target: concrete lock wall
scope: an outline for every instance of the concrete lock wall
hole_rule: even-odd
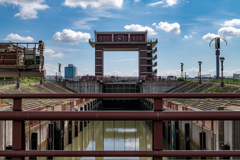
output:
[[[147,82],[143,83],[141,89],[141,93],[162,93],[167,91],[173,88],[174,87],[175,87],[184,83],[184,81],[145,81]]]
[[[181,134],[185,135],[185,124],[188,123],[190,124],[190,135],[191,139],[193,142],[193,146],[195,150],[198,150],[199,148],[199,133],[202,132],[202,125],[198,123],[192,122],[191,124],[191,121],[179,121],[179,130],[183,133]],[[212,142],[213,135],[210,129],[206,127],[203,127],[203,132],[207,133],[206,134],[206,150],[212,150],[212,143],[214,143],[214,151],[216,148],[216,133],[214,133],[214,142]],[[183,143],[185,143],[185,139],[183,139]],[[192,130],[192,134],[191,132]]]
[[[101,84],[95,81],[66,81],[65,84],[66,82],[66,87],[72,90],[73,90],[78,93],[102,93],[102,91]]]
[[[26,148],[27,149],[29,149],[29,137],[31,141],[31,136],[33,132],[39,133],[38,134],[38,149],[41,150],[39,149],[43,150],[47,150],[47,145],[48,129],[48,123],[49,125],[50,121],[42,121],[41,124],[41,130],[40,128],[40,124],[36,125],[35,125],[32,127],[30,127],[30,137],[29,134],[29,127],[28,129],[29,125],[25,126],[26,127],[25,134],[25,138],[26,144],[25,142]],[[40,147],[41,145],[41,149]]]

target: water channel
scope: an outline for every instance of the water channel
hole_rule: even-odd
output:
[[[79,132],[78,137],[73,138],[73,143],[66,146],[64,150],[81,150],[92,151],[96,150],[121,151],[141,151],[152,150],[152,121],[90,121],[86,127],[84,127],[83,131]],[[75,157],[73,158],[65,157],[64,160],[116,160],[114,159],[123,160],[153,160],[149,157],[105,157]],[[167,149],[166,137],[164,140],[164,149]]]

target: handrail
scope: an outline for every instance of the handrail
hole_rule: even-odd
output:
[[[25,157],[37,157],[35,156],[42,157],[93,157],[143,157],[187,157],[206,157],[206,155],[209,157],[238,157],[240,156],[240,152],[238,151],[201,151],[203,150],[195,151],[189,151],[185,150],[173,151],[166,150],[160,151],[59,151],[55,150],[49,151],[29,151],[20,150],[16,151],[0,151],[0,156],[4,156]]]
[[[23,159],[20,157],[27,157],[31,156],[40,157],[60,157],[58,156],[73,157],[92,156],[99,157],[126,157],[130,156],[145,157],[186,157],[235,157],[240,156],[240,151],[181,151],[162,151],[163,147],[163,134],[162,130],[163,124],[163,120],[236,120],[240,120],[240,111],[180,111],[182,112],[174,111],[163,111],[163,98],[240,98],[240,94],[219,93],[209,94],[174,94],[170,93],[156,94],[137,94],[133,93],[125,94],[127,93],[119,94],[120,93],[112,94],[107,93],[105,94],[0,94],[0,98],[13,98],[13,111],[0,111],[0,120],[13,120],[13,143],[12,141],[13,146],[12,151],[0,151],[0,156],[11,156],[18,160]],[[153,140],[152,151],[54,151],[25,151],[25,138],[24,121],[27,120],[134,120],[132,121],[141,120],[153,120]],[[154,111],[127,111],[113,112],[98,111],[80,112],[70,111],[66,112],[52,111],[44,112],[26,111],[22,111],[22,98],[154,98]]]
[[[87,94],[0,94],[0,98],[240,98],[240,94],[238,93],[91,93]]]
[[[240,111],[180,111],[182,112],[174,111],[166,111],[162,112],[158,111],[127,111],[123,112],[101,111],[90,111],[86,112],[56,111],[41,112],[39,111],[23,111],[19,112],[13,111],[2,111],[0,114],[0,120],[151,120],[155,121],[170,120],[240,120]]]

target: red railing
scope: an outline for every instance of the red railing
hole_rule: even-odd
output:
[[[235,157],[240,156],[240,151],[229,151],[217,151],[213,150],[209,151],[202,150],[198,151],[194,150],[168,151],[163,151],[163,134],[162,130],[163,126],[163,120],[240,120],[240,111],[183,111],[179,112],[175,111],[162,111],[163,107],[163,98],[240,98],[240,94],[1,94],[0,98],[13,98],[14,105],[13,106],[13,111],[8,111],[0,112],[0,120],[13,120],[13,146],[12,151],[0,151],[0,156],[12,156],[15,160],[19,160],[23,157],[27,157],[31,156],[38,157],[44,157],[48,156],[57,157],[86,157],[84,156],[97,157],[153,157],[154,160],[162,159],[162,157]],[[26,120],[153,120],[153,151],[54,151],[25,151],[25,138],[24,121]],[[22,111],[22,98],[154,98],[154,111],[140,111],[100,112],[102,111],[94,112],[61,112],[53,111],[46,112],[26,111]]]

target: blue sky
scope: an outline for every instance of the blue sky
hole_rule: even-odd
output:
[[[0,0],[0,21],[1,25],[0,34],[0,40],[23,41],[35,41],[42,40],[46,43],[45,60],[45,66],[48,75],[54,75],[57,71],[57,64],[61,63],[63,67],[73,63],[78,69],[78,75],[94,75],[94,49],[89,45],[88,39],[94,37],[94,30],[101,31],[143,31],[148,30],[148,38],[158,38],[158,56],[157,63],[158,75],[180,75],[180,63],[184,63],[184,71],[191,76],[196,76],[198,71],[198,61],[202,61],[202,73],[215,75],[215,51],[209,48],[208,42],[218,34],[228,41],[228,45],[225,49],[221,51],[221,56],[225,57],[224,67],[225,71],[225,75],[232,76],[233,73],[240,73],[240,56],[239,52],[240,32],[240,13],[239,8],[240,4],[240,0],[147,0],[42,0]],[[105,63],[104,69],[105,75],[132,76],[137,76],[138,70],[138,52],[107,52],[104,57]]]

